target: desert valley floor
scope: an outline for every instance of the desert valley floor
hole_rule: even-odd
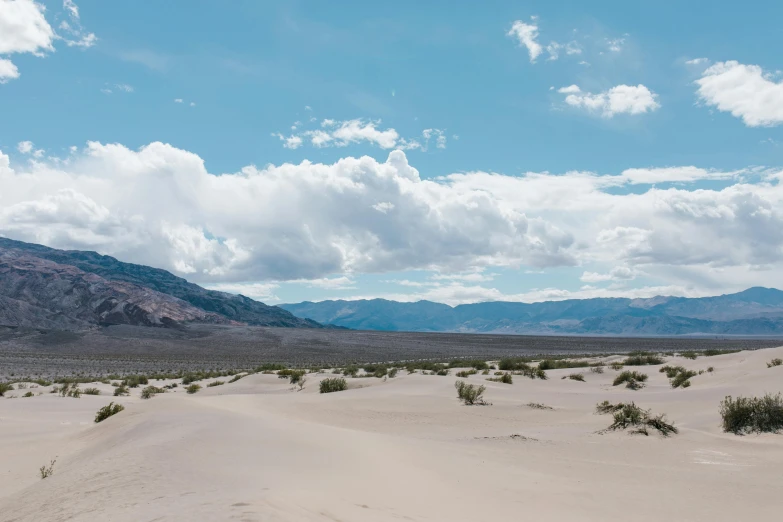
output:
[[[216,520],[267,521],[480,521],[484,520],[677,521],[778,521],[783,507],[783,434],[737,435],[722,432],[718,405],[725,396],[756,396],[783,391],[783,366],[767,367],[769,361],[783,356],[781,347],[689,359],[667,354],[666,364],[711,371],[691,378],[691,387],[673,389],[658,365],[633,368],[650,376],[644,388],[635,391],[611,383],[618,372],[607,367],[601,375],[581,369],[549,369],[547,381],[515,375],[512,384],[488,381],[480,372],[465,378],[424,374],[401,371],[393,378],[347,378],[348,390],[320,395],[318,383],[331,372],[309,374],[301,391],[276,375],[257,373],[217,386],[187,394],[181,385],[144,401],[135,387],[129,397],[113,397],[111,384],[92,383],[102,394],[68,398],[49,393],[49,387],[26,388],[33,396],[22,398],[25,388],[8,392],[0,402],[0,516],[2,522]],[[611,415],[595,414],[597,402],[629,402],[666,416],[680,431],[673,435],[632,435],[625,431],[601,432],[611,423]],[[457,400],[454,384],[459,379],[486,386],[485,398],[492,405],[467,407]],[[97,410],[114,400],[126,409],[98,424],[92,422]],[[38,469],[55,458],[54,473],[42,481]],[[580,370],[586,382],[560,378]],[[622,355],[600,358],[606,363],[623,359]],[[150,381],[159,387],[174,381]],[[531,408],[533,402],[552,409]]]

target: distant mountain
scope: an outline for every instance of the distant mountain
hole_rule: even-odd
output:
[[[452,306],[426,301],[403,303],[379,299],[372,300],[307,302],[280,306],[300,317],[350,328],[374,330],[527,334],[657,336],[662,335],[783,335],[783,291],[756,287],[738,293],[705,298],[657,297],[645,299],[601,298],[534,303],[492,302]]]
[[[123,263],[112,257],[84,251],[66,251],[0,238],[0,325],[75,329],[104,324],[127,324],[147,326],[170,326],[190,322],[260,325],[265,326],[321,328],[320,324],[312,320],[299,318],[276,306],[269,306],[249,298],[205,289],[163,270],[135,264]]]

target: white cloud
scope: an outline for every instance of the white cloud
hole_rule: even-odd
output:
[[[558,92],[568,94],[565,99],[566,104],[575,107],[581,108],[593,113],[600,113],[603,117],[610,118],[618,114],[628,114],[635,115],[654,111],[661,107],[657,100],[658,95],[641,84],[636,86],[622,85],[615,86],[608,90],[595,94],[581,91],[578,86],[573,85],[559,89]]]
[[[63,0],[63,8],[71,19],[71,23],[64,21],[61,22],[60,27],[64,32],[70,35],[70,38],[62,37],[68,47],[77,47],[88,48],[93,46],[98,40],[97,36],[93,33],[86,32],[81,23],[79,9],[77,5],[71,0]]]
[[[606,39],[607,48],[612,52],[620,52],[623,48],[625,44],[625,38],[620,38],[610,39]]]
[[[264,283],[253,282],[249,283],[224,283],[205,285],[209,289],[237,295],[243,295],[252,299],[270,303],[275,303],[280,301],[279,297],[274,292],[279,288],[279,284],[273,283]]]
[[[710,61],[706,58],[700,57],[701,58],[696,58],[688,60],[685,63],[688,65],[703,65],[709,62]]]
[[[178,103],[183,103],[183,99],[179,98],[177,98],[173,100],[175,101],[173,102]]]
[[[516,38],[520,46],[526,47],[528,51],[531,63],[535,62],[537,58],[542,52],[542,46],[536,40],[538,37],[538,26],[533,23],[529,24],[517,19],[513,24],[507,35]]]
[[[196,103],[194,102],[190,102],[189,105],[191,107],[195,107],[196,105]]]
[[[380,120],[370,120],[356,119],[340,121],[332,119],[323,119],[319,129],[303,130],[286,138],[280,133],[271,134],[284,142],[284,147],[295,149],[302,145],[305,140],[309,140],[310,144],[318,148],[329,147],[345,147],[352,144],[367,143],[386,149],[412,150],[416,149],[427,151],[430,139],[435,138],[436,148],[442,149],[446,148],[447,139],[443,130],[439,129],[425,129],[422,133],[422,139],[404,138],[393,128],[382,129]],[[290,128],[295,131],[301,128],[302,123],[298,121]]]
[[[328,277],[313,279],[303,279],[288,281],[290,283],[302,284],[311,288],[318,288],[330,290],[341,290],[356,289],[355,281],[346,276],[340,276],[336,277]]]
[[[716,107],[720,111],[729,112],[734,116],[742,119],[748,127],[773,126],[783,123],[783,82],[774,80],[771,74],[765,73],[760,66],[742,64],[736,61],[717,62],[705,70],[702,77],[695,82],[698,86],[697,94],[700,100],[707,105]]]
[[[565,44],[561,44],[555,41],[551,41],[547,46],[546,49],[549,55],[548,60],[552,61],[558,59],[562,50],[568,55],[578,55],[582,53],[582,49],[578,42],[572,41]]]
[[[9,237],[65,248],[96,250],[129,261],[167,268],[200,283],[242,285],[249,283],[279,284],[283,281],[340,286],[332,274],[357,274],[434,269],[438,274],[421,284],[426,291],[416,297],[449,302],[494,299],[530,300],[585,296],[654,293],[714,293],[783,279],[783,170],[719,171],[691,166],[629,169],[613,176],[587,172],[503,174],[469,172],[423,179],[401,151],[392,151],[386,161],[348,157],[331,164],[303,163],[244,168],[235,173],[209,173],[199,155],[155,142],[135,151],[118,144],[91,143],[62,160],[51,158],[11,165],[10,157],[0,154],[0,233]],[[539,269],[564,266],[591,267],[582,279],[592,287],[575,292],[547,289],[509,295],[481,285],[500,267]],[[652,183],[698,181],[717,178],[728,182],[720,189],[653,188]],[[644,289],[617,288],[642,273],[652,284]]]
[[[17,148],[18,151],[23,154],[28,154],[32,152],[34,146],[33,142],[29,141],[23,141],[18,143]]]
[[[0,58],[0,84],[8,83],[7,81],[19,78],[20,74],[15,64],[9,60]]]

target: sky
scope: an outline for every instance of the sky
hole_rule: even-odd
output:
[[[447,2],[189,1],[0,0],[0,236],[61,248],[97,251],[125,261],[160,267],[203,286],[244,295],[269,303],[374,298],[456,304],[498,300],[527,302],[574,298],[720,295],[756,286],[783,288],[783,60],[780,50],[781,2],[557,2]]]

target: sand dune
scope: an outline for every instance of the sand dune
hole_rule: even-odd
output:
[[[637,368],[650,376],[648,385],[638,392],[610,385],[616,372],[585,373],[586,383],[559,378],[576,370],[551,370],[547,382],[516,377],[513,385],[490,382],[475,374],[467,381],[486,384],[490,406],[463,406],[456,400],[453,377],[401,373],[393,379],[350,379],[347,392],[320,395],[317,380],[329,375],[312,375],[301,393],[273,375],[257,374],[189,396],[180,388],[144,401],[136,395],[118,399],[127,409],[99,424],[92,423],[96,410],[113,399],[110,385],[97,385],[105,394],[71,399],[49,394],[0,402],[0,521],[196,520],[305,521],[315,520],[384,521],[580,520],[779,521],[783,480],[783,434],[737,436],[721,432],[717,405],[725,395],[756,395],[783,390],[783,367],[766,368],[766,361],[783,355],[783,347],[690,360],[672,357],[666,362],[697,370],[713,366],[716,370],[693,378],[690,389],[672,389],[658,366]],[[672,437],[630,435],[622,432],[596,433],[611,422],[607,416],[593,414],[596,402],[631,401],[669,417],[681,431]],[[55,474],[43,481],[37,469],[56,456]],[[525,405],[531,401],[550,405],[552,410],[536,410]]]

